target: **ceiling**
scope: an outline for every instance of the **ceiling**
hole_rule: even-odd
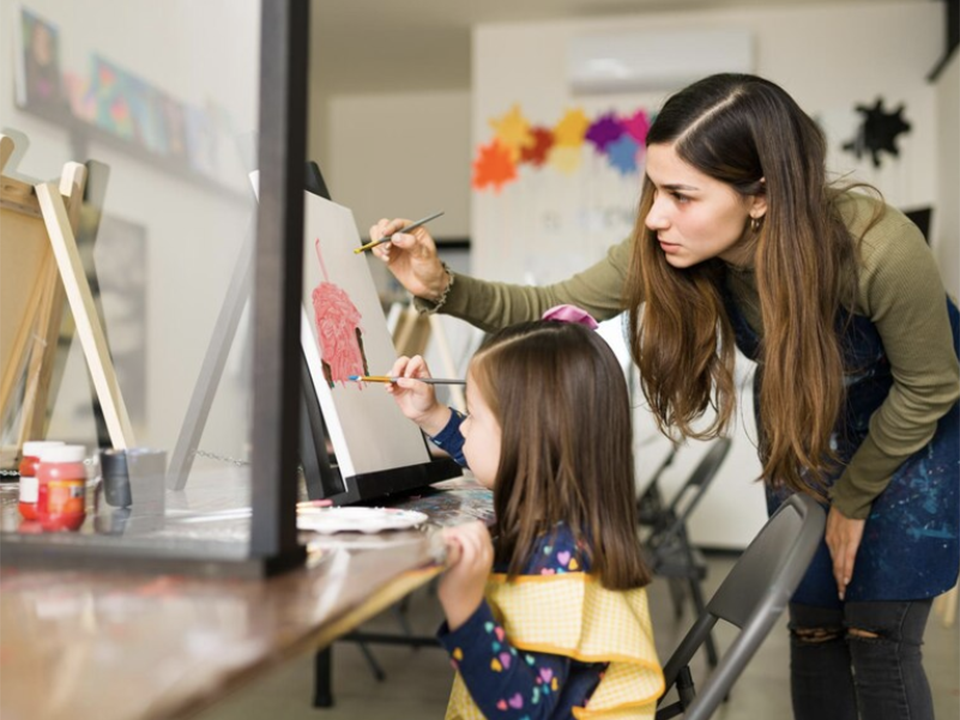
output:
[[[824,4],[824,0],[422,0],[314,0],[311,5],[311,79],[322,94],[402,92],[466,89],[470,87],[470,28],[479,23],[513,22],[585,18],[653,12],[712,10],[725,7],[774,6],[795,6]],[[852,0],[863,1],[865,8],[885,0]],[[916,2],[930,2],[935,0],[908,0]]]

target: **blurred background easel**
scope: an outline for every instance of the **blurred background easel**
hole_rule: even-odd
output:
[[[106,340],[76,240],[77,231],[87,175],[85,165],[71,161],[65,164],[58,184],[42,183],[35,185],[4,174],[16,148],[12,137],[0,134],[0,348],[0,427],[8,441],[0,451],[0,463],[5,468],[12,468],[23,441],[43,438],[64,302],[68,301],[112,446],[121,449],[134,445],[134,438]]]

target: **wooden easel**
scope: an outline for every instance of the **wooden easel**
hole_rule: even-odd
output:
[[[20,403],[20,418],[15,448],[3,449],[2,466],[9,467],[24,441],[42,437],[52,371],[54,367],[64,296],[68,301],[113,447],[123,449],[134,445],[133,435],[104,334],[75,238],[86,180],[86,167],[76,162],[65,163],[58,188],[54,183],[31,184],[3,174],[14,149],[14,139],[0,134],[0,310],[2,317],[0,324],[0,420],[15,412],[14,403]]]

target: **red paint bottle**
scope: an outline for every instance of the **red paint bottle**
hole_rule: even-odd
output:
[[[37,476],[37,468],[39,461],[39,454],[45,448],[65,445],[59,441],[29,441],[24,443],[22,450],[22,457],[19,467],[19,500],[18,509],[22,517],[26,520],[36,520],[39,483]]]
[[[41,526],[45,531],[78,530],[85,520],[86,482],[86,474],[84,465],[85,447],[78,445],[64,445],[57,447],[48,448],[41,451],[37,474],[39,481],[37,512]]]

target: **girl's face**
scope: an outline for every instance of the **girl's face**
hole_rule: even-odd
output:
[[[760,218],[766,210],[765,196],[742,197],[728,184],[708,176],[682,160],[676,153],[672,144],[654,144],[647,147],[646,174],[655,189],[654,202],[645,220],[646,227],[655,233],[667,261],[673,268],[688,268],[715,257],[736,265],[752,265],[752,244],[746,241],[752,234],[748,228],[751,216]]]
[[[464,438],[463,453],[471,470],[480,484],[489,489],[493,488],[500,459],[502,431],[499,423],[479,391],[471,373],[468,373],[466,393],[468,416],[461,424],[460,431]]]

